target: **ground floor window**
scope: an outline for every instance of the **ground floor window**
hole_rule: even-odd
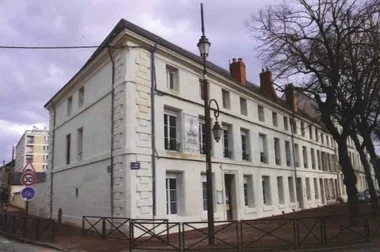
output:
[[[208,207],[207,206],[207,184],[206,182],[202,182],[202,186],[203,202],[203,210],[206,211],[207,211]]]
[[[293,203],[295,202],[295,194],[294,185],[294,181],[293,177],[288,177],[288,182],[289,192],[290,198],[290,202]]]
[[[268,176],[263,176],[262,179],[262,183],[263,199],[263,203],[266,205],[271,205],[271,201],[270,184],[270,177]]]
[[[166,178],[166,196],[167,214],[170,215],[174,215],[178,214],[178,182],[177,178],[173,177],[170,177]]]

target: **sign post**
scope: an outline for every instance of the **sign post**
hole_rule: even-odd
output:
[[[21,192],[21,196],[25,202],[26,203],[25,208],[26,213],[26,217],[28,217],[29,207],[29,201],[33,200],[36,194],[35,190],[31,187],[35,182],[36,184],[36,177],[34,173],[36,172],[31,162],[27,162],[25,166],[22,171],[23,173],[21,177],[21,183],[25,186],[22,190]]]

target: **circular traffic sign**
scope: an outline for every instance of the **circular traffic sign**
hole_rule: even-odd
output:
[[[32,173],[24,173],[21,177],[21,183],[25,186],[29,186],[33,185],[36,181],[36,176]]]
[[[25,187],[21,192],[21,197],[26,201],[31,201],[35,196],[35,190],[33,188],[29,187]]]

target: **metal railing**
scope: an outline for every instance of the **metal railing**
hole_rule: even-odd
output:
[[[55,242],[56,234],[56,227],[54,219],[47,219],[35,217],[15,215],[10,214],[6,213],[0,213],[0,229],[5,233],[25,238],[39,241],[42,240],[46,240],[50,241]]]

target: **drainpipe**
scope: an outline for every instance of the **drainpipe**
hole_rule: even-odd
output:
[[[157,48],[157,44],[155,44],[151,52],[151,92],[150,96],[151,106],[151,137],[152,147],[151,151],[152,151],[151,155],[152,169],[152,195],[153,215],[153,219],[155,218],[156,214],[156,158],[155,153],[156,149],[155,144],[155,96],[156,82],[155,67],[154,58],[154,54]]]
[[[51,102],[51,107],[52,105],[54,115],[53,119],[53,123],[52,142],[52,151],[51,156],[52,154],[51,161],[52,159],[50,170],[50,210],[50,218],[52,218],[53,208],[53,176],[54,160],[55,142],[56,115],[56,110],[55,106],[53,102]]]
[[[114,92],[115,72],[115,65],[113,55],[112,57],[111,47],[108,47],[108,51],[112,65],[112,80],[111,101],[111,131],[110,156],[110,202],[111,218],[112,218],[114,214],[114,210],[113,208],[114,204],[113,199],[113,184],[114,186],[113,176],[114,166],[113,168],[114,162],[113,163],[114,135]]]

